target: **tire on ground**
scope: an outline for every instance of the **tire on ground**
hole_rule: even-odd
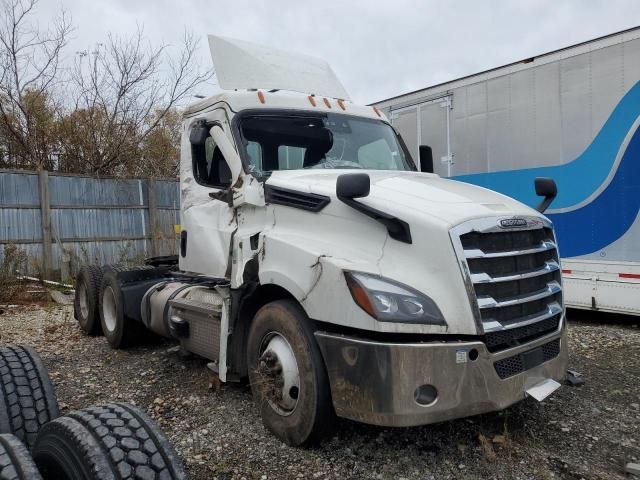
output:
[[[177,454],[167,439],[150,418],[136,407],[121,403],[113,403],[72,412],[49,423],[40,431],[32,452],[37,466],[45,479],[64,478],[72,479],[105,480],[114,478],[152,480],[185,479],[186,475]]]
[[[99,311],[101,327],[105,337],[111,347],[115,349],[122,349],[135,345],[139,339],[141,333],[144,329],[142,324],[134,320],[127,318],[124,311],[124,305],[123,298],[117,274],[121,270],[111,267],[105,267],[100,290],[99,301]]]
[[[43,480],[26,446],[15,436],[11,434],[0,434],[0,480]]]
[[[330,434],[335,426],[335,414],[332,403],[329,382],[322,356],[313,334],[315,327],[304,311],[294,300],[278,300],[262,307],[255,316],[250,329],[247,348],[249,376],[254,399],[260,411],[264,425],[278,438],[289,445],[296,446],[312,444],[321,440]],[[292,351],[296,361],[299,374],[299,387],[296,391],[296,404],[292,411],[283,413],[278,411],[269,400],[270,395],[284,384],[278,379],[274,385],[270,385],[271,379],[266,379],[259,369],[260,360],[266,349],[267,338],[275,333],[284,338]]]
[[[0,350],[0,433],[12,433],[27,445],[32,446],[39,430],[43,425],[59,416],[59,410],[54,388],[40,357],[32,348],[24,346],[2,346]]]
[[[83,266],[80,270],[76,280],[74,306],[74,314],[82,330],[89,335],[100,335],[102,332],[98,307],[99,307],[99,295],[103,272],[100,266]]]

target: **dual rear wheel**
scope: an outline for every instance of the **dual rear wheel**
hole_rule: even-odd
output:
[[[85,266],[80,269],[76,282],[76,294],[74,302],[74,311],[80,327],[88,335],[104,335],[111,347],[117,349],[124,348],[134,345],[138,340],[144,327],[137,322],[127,319],[124,310],[123,299],[117,273],[126,269],[123,266]]]

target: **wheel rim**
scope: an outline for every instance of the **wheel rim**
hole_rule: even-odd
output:
[[[283,416],[291,415],[297,406],[300,390],[300,383],[299,370],[293,349],[287,340],[280,334],[272,332],[265,336],[262,342],[261,354],[258,363],[258,381],[263,395],[271,407],[279,414]]]
[[[83,319],[87,319],[89,311],[88,302],[88,298],[87,289],[84,283],[80,283],[78,294],[79,302],[80,312]]]
[[[106,329],[110,332],[114,331],[116,327],[116,306],[115,295],[113,289],[108,285],[103,292],[103,317]]]

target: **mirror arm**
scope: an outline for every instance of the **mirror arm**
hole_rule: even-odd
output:
[[[230,169],[232,178],[231,185],[232,187],[236,186],[242,172],[242,164],[239,156],[228,137],[227,136],[219,125],[215,125],[210,129],[210,134],[215,142],[215,143],[220,149]]]
[[[231,207],[233,206],[233,193],[230,187],[227,189],[213,192],[209,192],[209,197],[214,200],[222,201],[226,203]]]
[[[338,199],[354,209],[364,214],[386,226],[390,237],[404,243],[412,244],[412,240],[410,228],[408,223],[396,217],[380,211],[374,208],[347,197],[338,196]]]
[[[555,198],[555,196],[546,196],[535,208],[538,212],[543,213],[545,212]]]

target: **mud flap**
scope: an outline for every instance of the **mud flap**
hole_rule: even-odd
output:
[[[546,379],[531,387],[525,391],[526,395],[534,398],[540,402],[542,401],[561,386],[558,382],[552,379]]]

